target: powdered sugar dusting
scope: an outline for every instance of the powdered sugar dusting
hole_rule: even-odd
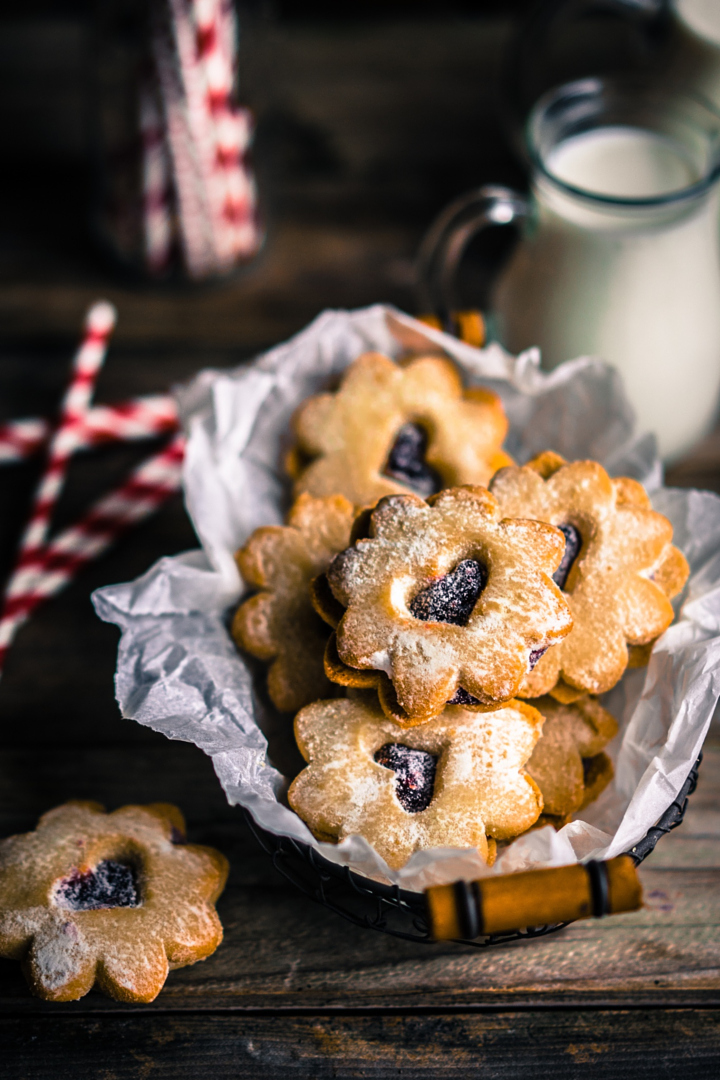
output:
[[[220,891],[226,870],[221,856],[206,849],[172,843],[173,818],[154,808],[128,807],[107,815],[94,803],[68,803],[45,814],[35,831],[0,841],[0,954],[19,958],[27,953],[29,978],[40,996],[69,1001],[86,994],[94,982],[97,964],[104,964],[104,987],[113,993],[122,985],[124,999],[151,1000],[161,989],[167,972],[166,937],[172,950],[183,926],[189,947],[176,960],[183,964],[209,954],[221,939],[221,927],[208,900]],[[197,918],[199,909],[205,909],[204,921]],[[114,974],[108,974],[111,960]]]
[[[190,435],[186,474],[186,501],[205,550],[164,559],[135,582],[109,587],[94,597],[102,618],[123,628],[116,687],[123,714],[170,737],[189,739],[213,758],[216,773],[230,803],[246,806],[264,829],[313,846],[326,857],[366,875],[410,889],[485,874],[564,864],[584,857],[607,858],[634,845],[676,797],[699,750],[717,698],[718,651],[720,499],[707,493],[661,489],[661,471],[651,436],[636,433],[618,373],[595,358],[573,360],[548,373],[541,371],[536,349],[514,358],[495,345],[480,351],[383,305],[362,310],[325,312],[301,334],[233,372],[203,372],[182,395],[181,406]],[[617,760],[617,779],[598,810],[558,832],[548,827],[524,835],[503,851],[491,872],[474,849],[435,848],[418,852],[401,871],[391,871],[366,842],[357,838],[335,845],[318,842],[279,797],[284,781],[268,761],[251,669],[228,638],[225,615],[240,593],[234,554],[256,526],[282,521],[284,495],[278,469],[291,416],[303,398],[322,392],[367,348],[398,356],[408,350],[444,351],[458,362],[467,385],[490,385],[501,393],[511,424],[507,449],[520,463],[549,446],[569,460],[592,458],[603,463],[611,475],[636,476],[652,490],[654,507],[672,520],[677,544],[690,559],[693,575],[682,619],[658,642],[648,672],[630,672],[615,693],[626,736]],[[556,645],[540,664],[552,659]]]
[[[337,599],[347,608],[336,633],[339,656],[350,667],[384,670],[391,676],[400,706],[415,720],[437,714],[459,686],[483,702],[499,702],[511,698],[526,672],[530,651],[554,644],[567,634],[572,623],[567,603],[550,578],[562,558],[565,542],[557,530],[533,521],[500,521],[496,500],[483,489],[447,489],[430,506],[414,496],[394,496],[382,501],[372,514],[372,535],[334,558],[327,578]]]
[[[487,853],[487,835],[504,837],[521,832],[535,821],[542,808],[535,789],[522,769],[539,737],[543,720],[533,709],[512,706],[485,714],[449,707],[430,723],[403,730],[383,715],[372,695],[366,698],[316,703],[301,711],[296,720],[297,734],[309,758],[309,765],[294,781],[288,794],[292,806],[316,830],[343,838],[354,834],[364,836],[392,867],[402,866],[413,852],[437,845],[474,846]],[[416,769],[414,781],[423,795],[411,808],[405,805],[398,786],[398,770],[409,773]]]

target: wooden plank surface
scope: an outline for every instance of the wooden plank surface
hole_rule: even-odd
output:
[[[76,1076],[111,1080],[116,1078],[236,1076],[265,1078],[286,1070],[299,1076],[515,1076],[521,1061],[537,1076],[717,1076],[720,1065],[720,743],[713,734],[685,822],[640,869],[648,907],[637,914],[576,924],[551,937],[481,952],[453,944],[430,946],[402,942],[350,925],[294,891],[279,877],[222,794],[208,759],[189,744],[173,743],[118,716],[111,689],[118,631],[97,622],[88,600],[93,587],[139,575],[155,558],[196,544],[178,498],[35,616],[14,647],[0,689],[0,835],[32,828],[40,812],[70,797],[96,798],[112,807],[131,801],[174,800],[186,811],[192,839],[217,846],[231,859],[231,879],[218,907],[227,934],[219,952],[202,964],[172,973],[162,994],[151,1006],[121,1006],[93,992],[79,1002],[57,1007],[30,997],[17,964],[0,961],[0,1022],[3,1026],[3,1063],[11,1079]],[[150,354],[129,344],[111,354],[101,395],[105,400],[167,385],[176,372],[185,377],[207,360],[221,365],[235,361],[232,351],[159,350],[157,368],[147,361]],[[75,462],[62,514],[69,521],[95,491],[127,469],[137,451],[106,451]],[[19,343],[16,355],[46,357],[37,385],[16,383],[17,360],[0,361],[0,385],[7,387],[16,408],[61,385],[69,349]],[[12,534],[31,486],[32,468],[18,469],[3,489],[5,559],[10,557]],[[675,469],[674,482],[718,481],[711,439],[707,450]]]
[[[0,1020],[4,1060],[11,1063],[13,1080],[77,1080],[77,1061],[82,1061],[83,1080],[198,1080],[199,1074],[221,1080],[277,1080],[282,1076],[319,1080],[341,1077],[386,1080],[400,1076],[420,1080],[469,1077],[485,1080],[511,1080],[528,1075],[535,1080],[574,1080],[581,1076],[610,1080],[671,1080],[691,1076],[696,1080],[717,1080],[720,1064],[718,1048],[719,1015],[713,1010],[616,1010],[592,1012],[509,1012],[493,1015],[468,1014],[408,1016],[294,1017],[145,1015],[141,1018],[115,1015],[89,1021],[75,1016],[35,1017],[19,1026],[11,1020]]]
[[[124,801],[175,801],[186,810],[192,840],[217,846],[231,860],[231,879],[218,907],[227,934],[220,950],[206,962],[170,974],[166,988],[152,1006],[122,1007],[93,992],[72,1008],[76,1012],[244,1009],[262,1010],[498,1007],[524,1002],[529,1007],[612,1003],[633,1006],[643,1003],[720,1005],[720,831],[718,824],[720,777],[720,744],[707,747],[696,798],[692,800],[682,830],[664,840],[640,869],[647,906],[639,912],[607,919],[582,921],[546,938],[484,951],[454,944],[430,945],[403,942],[350,925],[288,887],[222,796],[208,760],[192,746],[166,742],[163,746],[57,747],[36,766],[37,752],[31,747],[6,750],[0,757],[0,833],[33,827],[37,806],[49,807],[69,797],[96,798],[113,807]],[[16,965],[0,961],[0,1003],[13,1010],[54,1012],[56,1008],[30,1000]]]
[[[36,614],[18,637],[0,684],[0,836],[33,828],[39,813],[71,797],[95,798],[112,808],[128,802],[172,801],[184,808],[193,841],[215,845],[231,859],[231,878],[218,906],[225,929],[225,943],[208,961],[170,974],[162,994],[149,1006],[123,1006],[93,991],[79,1002],[56,1006],[30,997],[17,964],[0,960],[0,1075],[15,1080],[142,1080],[217,1077],[491,1077],[718,1077],[720,1064],[720,739],[714,731],[682,829],[664,839],[640,870],[647,906],[636,914],[575,924],[550,937],[482,952],[463,945],[416,945],[353,926],[296,892],[279,876],[219,787],[208,759],[192,745],[170,741],[119,717],[112,689],[118,631],[97,621],[88,599],[94,587],[135,577],[161,556],[197,546],[179,496]],[[119,305],[119,329],[97,390],[100,402],[165,390],[204,366],[233,366],[304,327],[324,307],[391,301],[412,311],[415,301],[412,258],[428,218],[452,195],[479,182],[522,182],[522,174],[501,142],[491,90],[509,24],[460,18],[415,25],[283,29],[261,21],[248,28],[252,60],[243,70],[260,118],[256,158],[270,226],[267,248],[249,270],[224,284],[201,289],[137,287],[100,268],[81,239],[87,195],[83,173],[59,169],[53,198],[46,199],[45,173],[13,163],[19,182],[0,208],[0,418],[52,414],[62,389],[83,308],[102,292]],[[107,448],[74,460],[56,524],[66,524],[153,448],[148,444],[133,449]],[[40,463],[3,469],[0,479],[0,567],[8,569]],[[668,473],[668,482],[720,490],[720,432]],[[480,297],[490,271],[481,256],[468,275],[469,297]],[[289,749],[278,735],[272,748],[278,762]]]

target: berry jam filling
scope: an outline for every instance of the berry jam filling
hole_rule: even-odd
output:
[[[389,455],[384,474],[405,484],[426,498],[442,489],[442,482],[439,476],[425,461],[428,438],[423,428],[413,423],[406,423],[399,430]]]
[[[545,646],[531,651],[529,655],[529,670],[533,670],[533,669],[545,653],[550,646]]]
[[[61,880],[55,889],[55,899],[58,906],[75,911],[122,907],[138,907],[141,902],[140,892],[134,868],[129,865],[111,860],[106,860],[99,863],[95,869],[82,872],[75,870],[68,877]]]
[[[557,526],[563,533],[565,537],[565,548],[561,562],[554,574],[551,576],[560,589],[563,590],[573,564],[579,553],[582,545],[582,539],[577,529],[571,523]]]
[[[459,563],[450,573],[439,579],[416,595],[409,606],[409,610],[414,617],[423,621],[434,622],[444,622],[462,626],[467,624],[480,594],[487,583],[488,573],[484,566],[475,559],[466,559]]]
[[[456,691],[452,698],[448,700],[447,704],[452,705],[477,705],[481,702],[462,687],[459,687]]]
[[[395,772],[396,776],[395,784],[397,797],[403,808],[409,813],[421,812],[429,806],[433,796],[437,758],[429,752],[410,748],[403,744],[386,743],[374,755],[375,762]]]

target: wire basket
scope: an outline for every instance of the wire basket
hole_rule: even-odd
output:
[[[424,894],[377,882],[327,860],[312,847],[290,838],[273,834],[260,828],[247,810],[243,810],[250,830],[271,859],[276,870],[288,881],[305,895],[356,926],[372,929],[401,939],[428,944],[433,942],[426,919]],[[696,788],[701,753],[677,797],[647,834],[628,853],[638,865],[653,851],[660,838],[680,825],[684,817],[689,797]],[[476,940],[458,939],[460,943],[479,948],[486,948],[514,941],[541,937],[561,929],[567,922],[484,936]]]

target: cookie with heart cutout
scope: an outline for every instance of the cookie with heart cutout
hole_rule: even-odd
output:
[[[40,997],[55,1001],[77,1000],[95,986],[112,997],[125,1002],[151,1002],[163,988],[168,972],[211,956],[222,940],[222,928],[214,906],[227,880],[228,861],[214,849],[185,843],[185,824],[179,809],[168,804],[127,806],[108,814],[98,803],[72,801],[43,814],[34,831],[0,840],[0,957],[20,960],[31,989]]]
[[[347,370],[338,391],[309,398],[297,410],[293,422],[297,443],[287,458],[296,496],[305,491],[317,497],[341,493],[357,506],[371,505],[387,494],[415,492],[425,497],[445,487],[466,484],[486,484],[497,469],[513,461],[501,448],[508,426],[499,396],[486,389],[464,388],[458,369],[449,359],[437,356],[419,356],[402,365],[381,354],[372,352],[360,356]]]
[[[316,595],[316,603],[329,620],[342,612],[326,655],[326,669],[331,679],[348,684],[347,672],[356,672],[354,685],[391,686],[398,711],[387,710],[392,717],[403,717],[407,726],[424,723],[441,713],[448,702],[494,708],[511,699],[539,653],[562,640],[573,626],[568,606],[552,577],[562,557],[564,541],[561,531],[537,521],[502,520],[494,497],[483,487],[450,488],[426,501],[411,495],[387,496],[362,520],[368,533],[333,559],[327,572],[327,583],[338,608],[332,613],[328,599]],[[339,665],[327,663],[336,651]]]
[[[542,795],[524,767],[541,733],[542,717],[532,706],[512,700],[501,709],[483,714],[451,706],[427,724],[407,730],[398,726],[383,713],[374,694],[360,694],[352,698],[317,702],[302,709],[295,720],[296,740],[308,766],[293,780],[288,793],[289,803],[319,839],[340,841],[351,835],[362,835],[393,870],[402,867],[414,852],[438,846],[475,847],[488,863],[494,858],[495,841],[511,839],[531,826],[542,810]]]
[[[682,589],[690,570],[682,553],[672,545],[672,525],[665,516],[653,510],[641,484],[628,478],[612,479],[597,461],[567,462],[558,455],[547,451],[522,467],[509,467],[499,471],[490,484],[504,516],[525,519],[529,517],[557,526],[565,535],[565,552],[554,578],[566,597],[574,619],[573,630],[560,645],[543,655],[518,690],[519,696],[533,698],[550,693],[562,702],[572,702],[587,693],[600,694],[614,687],[630,663],[643,663],[654,640],[671,624],[674,614],[670,599]]]

